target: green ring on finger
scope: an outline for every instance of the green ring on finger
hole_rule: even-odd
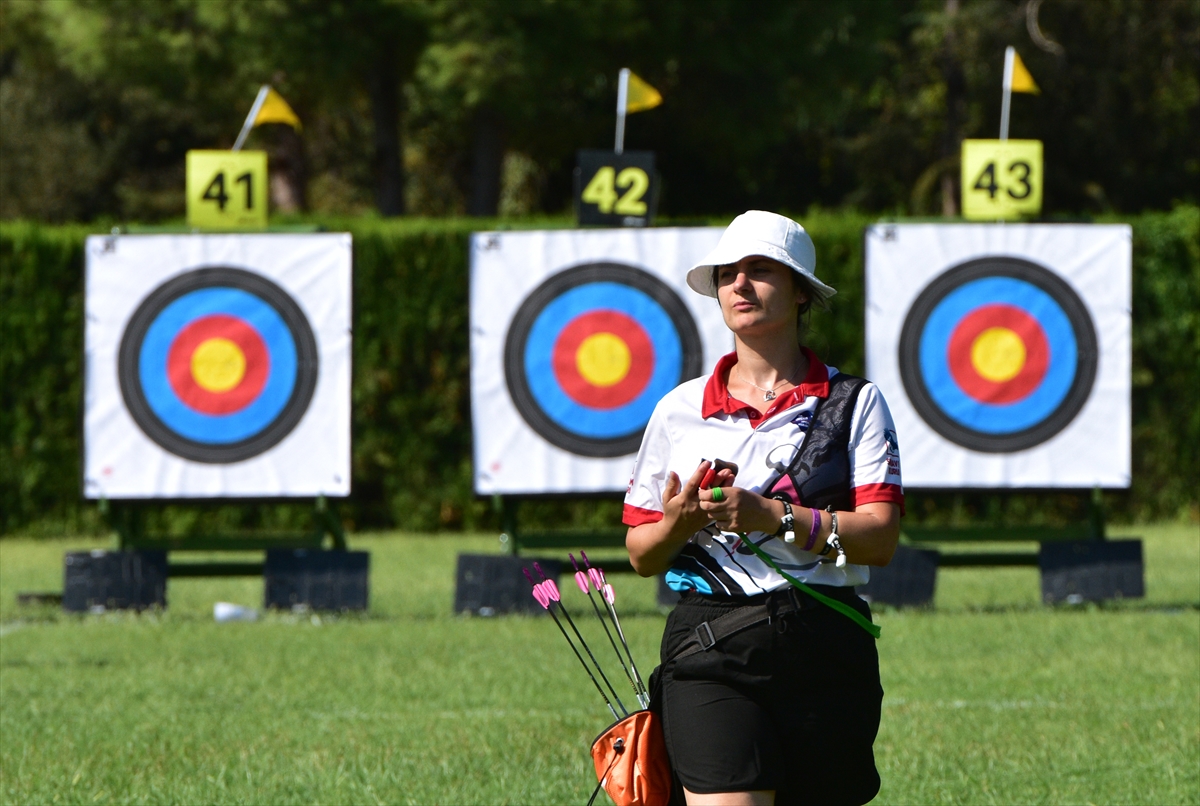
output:
[[[715,502],[720,502],[725,499],[721,487],[714,487],[712,490],[712,500]]]

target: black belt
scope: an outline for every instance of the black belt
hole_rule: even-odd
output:
[[[782,589],[777,593],[788,594],[775,603],[737,606],[729,612],[710,621],[702,622],[667,661],[668,663],[712,648],[723,639],[775,617],[797,612],[818,605],[816,601],[802,592],[791,589]],[[846,602],[858,597],[852,588],[818,585],[812,586],[821,593]]]

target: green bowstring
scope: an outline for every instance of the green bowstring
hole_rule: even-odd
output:
[[[881,635],[881,628],[873,623],[856,610],[846,604],[833,599],[820,593],[783,571],[773,559],[743,534],[741,534],[742,541],[764,562],[793,586],[820,602],[845,615],[878,640]]]

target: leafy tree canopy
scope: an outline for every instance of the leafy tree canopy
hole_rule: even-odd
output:
[[[49,220],[111,218],[151,220],[182,214],[184,153],[190,148],[229,148],[259,85],[272,82],[305,121],[300,137],[275,126],[254,131],[249,147],[267,148],[296,205],[321,211],[435,214],[561,212],[569,203],[575,150],[612,143],[617,71],[628,66],[664,93],[663,106],[628,119],[627,148],[656,150],[665,185],[660,212],[677,216],[720,214],[756,207],[799,211],[814,204],[913,214],[957,211],[958,143],[965,137],[994,137],[998,127],[1003,50],[1015,45],[1043,91],[1013,99],[1012,136],[1045,140],[1048,215],[1141,210],[1197,200],[1200,177],[1200,0],[654,0],[5,0],[0,5],[0,215]]]

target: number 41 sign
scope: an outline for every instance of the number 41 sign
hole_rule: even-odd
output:
[[[265,229],[267,225],[267,154],[261,151],[192,150],[187,152],[186,171],[187,222],[190,227],[210,230],[244,230]]]
[[[964,140],[961,154],[963,215],[968,220],[991,220],[1014,219],[1040,214],[1043,194],[1043,143],[1037,140]]]

